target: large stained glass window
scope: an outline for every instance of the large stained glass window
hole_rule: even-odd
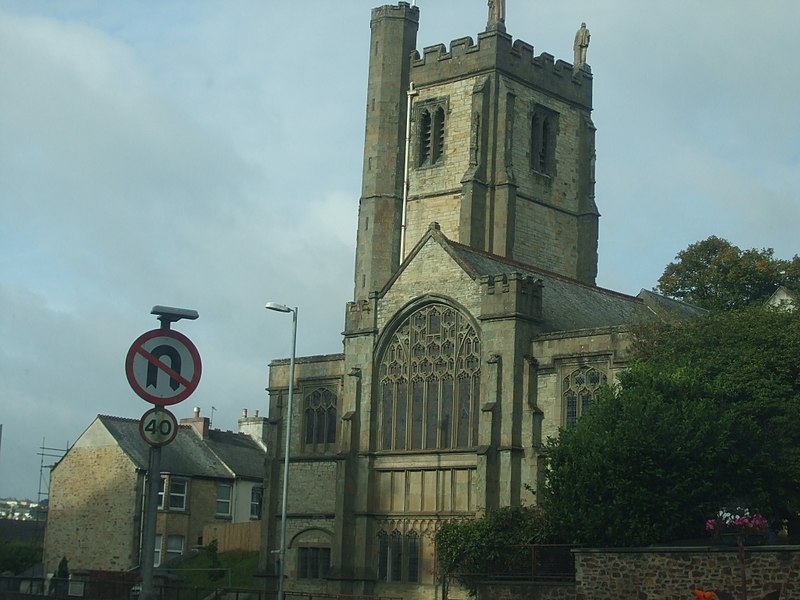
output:
[[[477,445],[478,418],[478,403],[480,383],[480,343],[478,335],[468,319],[456,309],[441,303],[433,303],[424,306],[409,316],[394,333],[384,352],[379,364],[378,393],[379,425],[378,447],[384,450],[411,450],[464,448]]]

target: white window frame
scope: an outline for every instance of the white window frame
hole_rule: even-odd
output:
[[[184,536],[180,535],[173,535],[167,535],[167,544],[166,557],[168,562],[173,559],[182,556],[184,552],[185,542]],[[178,546],[176,548],[172,546]]]
[[[231,516],[232,512],[233,486],[230,484],[218,484],[216,494],[215,515],[227,517]],[[223,489],[227,489],[228,493],[227,498],[223,498],[220,493]],[[222,510],[220,509],[222,504]]]
[[[170,478],[168,487],[169,491],[169,510],[174,511],[185,511],[187,506],[188,486],[188,480],[181,478]],[[182,485],[184,489],[180,492],[174,491],[173,487],[178,485]],[[179,503],[175,501],[179,499]]]
[[[156,567],[161,564],[162,540],[162,534],[156,532],[155,536],[154,559],[154,566]]]

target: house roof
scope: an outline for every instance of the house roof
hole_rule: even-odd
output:
[[[264,478],[266,453],[250,436],[240,433],[210,429],[207,438],[203,441],[206,445],[236,476],[259,479]],[[199,441],[199,436],[195,435]]]
[[[779,286],[766,302],[766,305],[775,307],[779,307],[792,309],[798,302],[798,295],[796,292],[789,289],[784,286]]]
[[[248,435],[211,429],[205,439],[201,438],[190,425],[180,425],[175,439],[169,444],[162,446],[161,471],[171,473],[197,477],[224,478],[230,479],[239,477],[261,479],[264,474],[265,450]],[[99,414],[97,419],[101,422],[123,450],[140,469],[147,469],[150,446],[141,438],[138,420]]]
[[[439,243],[452,258],[476,281],[485,276],[509,275],[515,273],[532,277],[542,282],[542,320],[539,326],[540,333],[551,333],[631,324],[639,320],[664,316],[668,314],[683,318],[705,312],[693,306],[642,290],[638,296],[631,296],[586,283],[523,263],[478,250],[450,240],[441,232],[436,224],[432,224],[427,233],[410,253],[405,264],[409,264],[425,243],[431,239]]]

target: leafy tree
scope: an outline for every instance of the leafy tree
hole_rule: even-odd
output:
[[[478,519],[447,523],[437,532],[436,539],[439,566],[445,574],[454,575],[459,583],[468,589],[471,595],[475,596],[477,582],[486,574],[513,567],[515,559],[530,561],[528,551],[513,548],[517,546],[543,542],[546,536],[545,516],[539,508],[523,506],[509,506],[497,509]]]
[[[17,540],[11,540],[0,545],[0,573],[7,572],[18,574],[40,562],[42,557],[42,550],[35,545],[28,542]]]
[[[800,314],[754,306],[742,310],[724,311],[681,323],[664,323],[639,330],[632,367],[620,376],[619,387],[609,389],[573,429],[562,431],[558,439],[549,441],[550,471],[543,500],[550,524],[564,541],[605,546],[645,545],[703,536],[704,521],[724,505],[745,504],[774,519],[790,521],[790,535],[794,535],[800,503],[800,337]]]
[[[792,260],[774,259],[772,248],[742,250],[724,239],[712,236],[690,245],[676,256],[677,261],[668,264],[658,282],[657,291],[671,297],[711,310],[738,308],[766,300],[781,284],[793,290],[800,288],[800,258],[796,255]]]

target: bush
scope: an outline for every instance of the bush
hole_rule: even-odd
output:
[[[0,572],[11,572],[16,575],[37,564],[42,561],[42,550],[31,543],[17,540],[13,540],[0,545]]]
[[[544,513],[536,507],[510,506],[497,509],[478,519],[447,523],[437,532],[436,539],[439,565],[445,575],[451,575],[474,596],[476,592],[477,581],[492,573],[513,571],[518,560],[528,561],[529,550],[513,547],[545,542],[547,535]]]

